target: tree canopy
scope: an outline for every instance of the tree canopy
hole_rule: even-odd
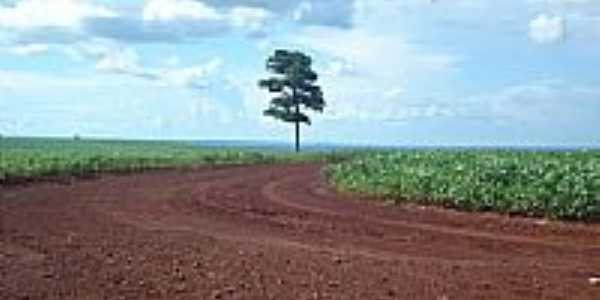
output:
[[[264,115],[286,122],[296,124],[296,150],[299,151],[299,123],[311,124],[311,120],[309,116],[300,109],[303,108],[319,112],[323,112],[326,105],[322,90],[316,83],[318,76],[316,72],[312,70],[312,61],[311,57],[299,51],[284,50],[280,49],[275,51],[267,60],[266,65],[266,69],[274,75],[269,78],[260,80],[259,87],[276,94],[271,100],[268,108],[264,111]]]

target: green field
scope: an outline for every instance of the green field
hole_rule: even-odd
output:
[[[576,220],[600,220],[600,151],[549,152],[485,150],[445,151],[415,151],[372,153],[349,161],[331,165],[328,169],[329,178],[343,190],[377,195],[384,199],[396,202],[414,201],[426,204],[433,204],[473,211],[497,211],[502,213]]]
[[[284,152],[230,149],[202,148],[187,142],[129,141],[116,141],[57,139],[21,138],[5,138],[0,140],[0,183],[49,176],[61,176],[70,175],[77,176],[109,171],[128,172],[149,169],[213,164],[246,164],[317,160],[335,158],[336,154],[327,154],[313,153],[298,155]]]
[[[575,220],[600,221],[600,151],[542,152],[507,150],[428,150],[319,152],[300,154],[276,151],[224,148],[203,148],[188,142],[74,140],[67,139],[5,138],[0,140],[0,185],[8,183],[54,176],[81,176],[104,172],[131,172],[149,169],[224,164],[245,164],[314,161],[329,162],[326,172],[330,180],[341,190],[374,195],[386,200],[398,203],[406,201],[438,205],[472,211],[496,211],[501,213]]]

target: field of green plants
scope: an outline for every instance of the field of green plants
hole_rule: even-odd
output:
[[[421,150],[316,152],[297,155],[293,153],[257,150],[205,148],[185,142],[81,140],[74,139],[2,138],[0,142],[0,185],[7,183],[43,177],[64,176],[81,176],[104,172],[126,172],[169,167],[183,167],[211,164],[244,164],[313,161],[329,162],[326,172],[330,180],[342,190],[375,195],[386,200],[397,202],[410,201],[438,205],[472,211],[495,211],[503,213],[564,219],[600,221],[600,151],[571,151],[541,152],[509,150]]]
[[[66,139],[10,138],[2,138],[0,142],[0,184],[13,181],[50,176],[60,176],[71,175],[76,176],[87,175],[100,172],[113,171],[126,172],[157,168],[214,164],[234,164],[271,163],[283,161],[296,161],[325,159],[333,156],[311,153],[298,156],[288,153],[251,150],[204,148],[184,142],[124,141],[110,141]]]
[[[343,190],[377,195],[387,200],[398,202],[405,201],[415,201],[426,204],[434,204],[472,211],[497,211],[502,213],[576,220],[600,220],[600,151],[542,152],[507,150],[417,150],[380,153],[371,153],[352,160],[331,165],[327,170],[331,180]]]

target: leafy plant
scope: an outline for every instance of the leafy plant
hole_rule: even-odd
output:
[[[402,201],[409,200],[454,207],[466,210],[483,211],[494,210],[502,213],[535,216],[543,216],[561,219],[600,220],[600,151],[544,152],[488,150],[442,151],[418,151],[383,152],[365,155],[353,160],[332,165],[327,169],[331,179],[342,189],[364,193],[371,193]]]
[[[230,149],[202,148],[190,143],[180,142],[130,141],[108,141],[85,139],[76,142],[70,139],[3,138],[0,142],[0,184],[8,182],[47,176],[65,176],[74,175],[78,176],[111,171],[127,172],[170,167],[185,167],[197,165],[216,164],[246,164],[309,161],[341,160],[351,154],[346,152],[334,153],[307,153],[299,156],[284,152],[262,151],[239,149]]]

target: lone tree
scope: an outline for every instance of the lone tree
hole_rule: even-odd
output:
[[[275,75],[267,79],[259,80],[259,88],[268,89],[269,92],[278,94],[271,99],[269,106],[263,113],[265,116],[269,116],[284,122],[295,124],[295,147],[297,153],[300,149],[300,127],[301,123],[311,124],[310,117],[301,111],[301,107],[319,112],[323,112],[323,110],[326,105],[321,88],[316,83],[318,76],[311,68],[312,61],[311,57],[299,51],[281,50],[276,50],[273,55],[268,58],[266,64],[266,69]]]

